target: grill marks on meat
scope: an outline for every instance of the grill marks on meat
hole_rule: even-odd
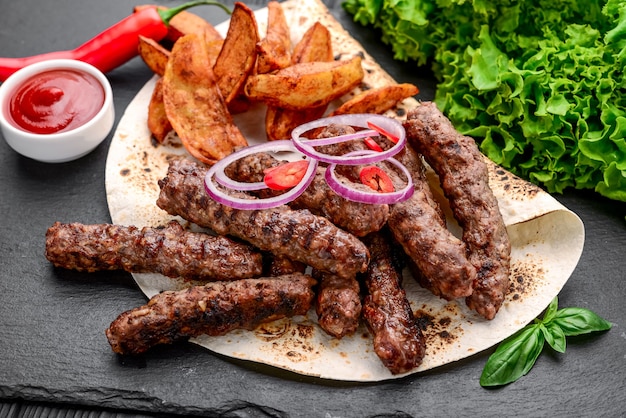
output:
[[[300,262],[294,261],[285,256],[277,256],[267,252],[264,256],[264,260],[266,265],[264,269],[266,271],[266,275],[272,277],[296,273],[304,273],[307,266]]]
[[[106,335],[114,352],[121,354],[140,354],[157,345],[171,343],[181,339],[205,334],[214,336],[223,335],[235,329],[243,329],[252,330],[261,324],[282,318],[306,314],[312,305],[314,294],[311,288],[315,283],[311,276],[300,274],[294,274],[277,278],[244,279],[231,282],[213,282],[203,286],[195,286],[179,291],[166,291],[152,297],[147,304],[122,313],[112,322],[106,331]]]
[[[508,288],[510,257],[511,248],[507,232],[495,197],[489,186],[487,167],[481,154],[472,138],[460,134],[446,117],[439,111],[434,103],[424,103],[409,113],[405,125],[408,140],[425,158],[439,176],[444,193],[449,200],[455,217],[463,229],[463,240],[468,246],[470,260],[477,270],[477,275],[472,294],[466,300],[467,305],[489,320],[493,319],[503,302]]]
[[[363,275],[368,294],[364,297],[363,308],[363,317],[368,327],[373,334],[374,350],[384,365],[394,374],[399,374],[407,372],[420,365],[425,355],[426,350],[424,338],[416,320],[405,292],[401,286],[402,279],[401,266],[395,261],[389,238],[384,231],[366,236],[365,241],[371,253],[371,259],[367,272]]]
[[[303,193],[288,205],[293,209],[307,209],[316,215],[323,216],[330,220],[333,224],[358,237],[364,236],[371,232],[377,231],[386,224],[389,214],[389,206],[385,204],[374,204],[366,205],[348,200],[339,195],[332,190],[324,178],[325,168],[318,167],[313,181]],[[230,164],[225,173],[230,177],[241,182],[258,182],[263,180],[263,170],[276,166],[281,163],[267,153],[256,153],[243,158],[245,163]],[[266,190],[262,190],[262,197],[266,195]]]
[[[184,159],[170,161],[167,176],[158,182],[161,190],[156,204],[162,209],[173,215],[177,215],[200,226],[209,228],[221,235],[231,235],[247,241],[261,250],[288,257],[293,260],[302,262],[316,269],[335,274],[342,277],[351,277],[366,270],[369,259],[369,252],[362,242],[353,235],[342,230],[323,217],[317,216],[306,210],[292,210],[286,206],[263,210],[239,210],[216,202],[205,192],[204,183],[206,168],[190,160]]]
[[[229,177],[242,182],[261,182],[264,178],[264,170],[280,165],[282,162],[272,156],[271,154],[262,152],[246,155],[241,158],[230,163],[225,169],[225,174]]]
[[[318,318],[318,324],[325,332],[334,337],[339,339],[347,335],[351,335],[357,330],[361,314],[362,306],[360,298],[360,287],[358,282],[355,277],[348,277],[346,278],[324,272],[314,271],[313,275],[319,282],[319,286],[317,290],[316,311]]]
[[[230,235],[244,240],[266,253],[264,274],[277,277],[211,283],[178,291],[166,291],[151,298],[148,304],[122,313],[105,331],[114,353],[139,354],[157,345],[203,334],[223,335],[235,329],[253,329],[263,323],[286,317],[305,314],[315,304],[319,326],[330,335],[338,339],[356,332],[361,315],[373,335],[375,353],[393,375],[408,372],[421,364],[426,350],[423,336],[402,286],[402,267],[395,260],[392,245],[400,244],[409,258],[418,280],[435,294],[446,299],[465,297],[469,307],[488,319],[493,319],[502,303],[508,286],[510,243],[496,200],[489,187],[486,166],[473,140],[459,134],[445,117],[431,104],[425,104],[410,113],[405,125],[410,143],[397,157],[412,173],[416,191],[410,200],[392,205],[363,205],[348,201],[331,191],[319,171],[311,187],[291,205],[263,210],[238,210],[214,201],[204,190],[205,166],[186,159],[171,160],[166,178],[159,181],[160,193],[157,204],[162,210],[224,235]],[[463,229],[463,240],[456,238],[447,228],[444,216],[430,189],[418,151],[438,173],[454,214]],[[264,169],[280,164],[269,154],[258,153],[228,166],[227,175],[239,181],[261,181]],[[331,126],[315,131],[317,138],[353,132],[351,127]],[[153,237],[149,231],[143,234],[146,250],[158,248],[166,239]],[[108,254],[98,261],[85,261],[88,269],[94,264],[106,266],[122,262]],[[342,153],[365,145],[357,141],[353,144],[339,144],[324,148]],[[362,302],[357,274],[362,272],[367,293]],[[356,181],[357,170],[349,166],[341,174]],[[313,267],[313,277],[303,274],[305,265]],[[121,232],[113,230],[96,234],[115,234],[114,241]],[[391,175],[396,183],[402,181],[392,170]],[[76,265],[77,256],[65,254]],[[64,253],[62,246],[56,245],[56,253]],[[355,235],[364,237],[365,245]]]
[[[89,272],[121,269],[133,273],[154,272],[170,277],[180,277],[191,280],[231,280],[258,276],[262,273],[263,263],[262,255],[247,244],[236,242],[229,238],[184,230],[182,226],[173,220],[166,227],[158,228],[124,226],[105,224],[86,225],[78,223],[67,224],[56,222],[47,230],[45,255],[48,260],[58,267]]]
[[[472,285],[476,278],[476,268],[468,261],[466,244],[455,236],[448,230],[440,208],[433,195],[425,175],[423,166],[417,154],[408,145],[397,157],[411,172],[414,184],[414,193],[410,199],[393,205],[388,223],[394,238],[403,248],[419,272],[416,277],[422,286],[428,289],[434,294],[447,300],[469,296],[472,292]]]
[[[363,204],[345,199],[332,190],[324,178],[324,168],[318,167],[317,171],[312,183],[303,194],[293,201],[291,205],[294,209],[306,208],[317,214],[326,217],[339,227],[359,237],[363,236],[381,229],[387,221],[389,216],[389,206],[385,204]],[[367,185],[362,187],[366,189]]]

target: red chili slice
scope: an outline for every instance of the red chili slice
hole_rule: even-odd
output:
[[[394,135],[381,127],[367,120],[367,124],[369,128],[375,130],[381,134],[382,135],[386,137],[394,143],[398,143],[399,139],[396,135]]]
[[[271,190],[285,190],[296,186],[303,178],[308,168],[309,162],[304,160],[287,163],[265,170],[264,182]]]
[[[370,137],[366,137],[364,140],[364,142],[369,149],[374,151],[381,152],[383,151],[382,147],[373,139]]]
[[[385,171],[380,168],[376,166],[366,166],[361,169],[359,174],[361,182],[376,191],[384,193],[389,193],[395,190],[394,186],[390,178]]]

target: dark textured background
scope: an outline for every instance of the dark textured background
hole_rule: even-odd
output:
[[[477,382],[490,350],[463,361],[403,379],[375,384],[354,384],[324,381],[286,373],[260,365],[227,359],[189,343],[159,348],[132,362],[122,362],[111,352],[103,331],[120,312],[144,303],[145,299],[127,273],[83,274],[53,269],[43,256],[45,231],[54,221],[94,223],[110,222],[104,187],[104,172],[109,139],[93,152],[78,161],[54,165],[40,163],[21,157],[0,140],[0,416],[65,416],[69,417],[170,415],[174,414],[235,417],[493,416],[623,416],[626,412],[625,388],[626,368],[626,287],[624,270],[626,251],[626,204],[606,200],[590,192],[569,192],[555,197],[577,213],[586,225],[586,245],[579,265],[560,294],[561,306],[588,307],[615,324],[610,332],[569,339],[565,355],[546,350],[528,375],[507,387],[489,390],[481,388]],[[53,50],[72,48],[129,14],[134,3],[123,0],[54,1],[24,0],[3,3],[0,15],[0,56],[23,56]],[[414,81],[421,88],[421,99],[433,97],[433,85],[425,70],[394,62],[374,31],[355,26],[336,2],[327,1],[334,13],[398,81]],[[152,75],[138,58],[108,74],[114,90],[118,121],[132,97]],[[195,11],[215,24],[226,16],[215,8],[202,7]],[[180,3],[159,1],[167,6]]]

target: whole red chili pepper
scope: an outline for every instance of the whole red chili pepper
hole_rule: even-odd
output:
[[[33,63],[45,60],[62,58],[80,60],[93,65],[100,70],[105,73],[123,64],[138,54],[139,35],[160,41],[167,35],[169,21],[179,12],[198,5],[215,5],[220,7],[230,14],[230,10],[224,5],[215,1],[192,1],[176,7],[167,9],[160,9],[155,6],[140,9],[73,50],[59,51],[21,58],[0,58],[0,82],[5,81],[11,74],[24,67]]]

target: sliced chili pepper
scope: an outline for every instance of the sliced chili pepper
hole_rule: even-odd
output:
[[[285,190],[294,187],[301,181],[305,174],[309,165],[309,161],[301,160],[287,163],[265,170],[264,182],[271,190]]]
[[[380,168],[376,166],[366,166],[361,169],[359,174],[361,182],[376,191],[384,193],[389,193],[395,190],[394,186],[390,178],[386,172]]]
[[[369,121],[368,120],[367,124],[369,128],[374,130],[386,137],[395,144],[396,143],[398,143],[399,139],[396,135],[394,135],[383,128]]]
[[[364,142],[369,149],[374,151],[381,152],[383,151],[382,147],[372,138],[370,137],[368,137],[364,139]]]
[[[138,54],[139,35],[159,41],[167,35],[169,21],[177,14],[186,9],[199,5],[215,5],[220,7],[230,14],[230,10],[217,1],[192,1],[170,9],[159,9],[155,6],[143,8],[130,15],[107,29],[74,50],[58,51],[22,58],[0,58],[0,82],[5,81],[11,74],[28,65],[41,61],[51,59],[73,59],[89,63],[105,73],[123,64]]]

